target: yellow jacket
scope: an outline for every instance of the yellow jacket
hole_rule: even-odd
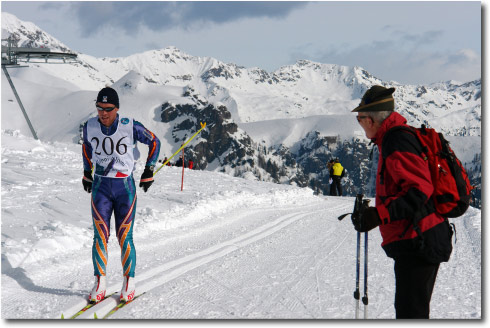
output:
[[[336,176],[341,176],[343,171],[343,168],[341,164],[339,163],[335,163],[332,168],[333,170],[333,175]]]

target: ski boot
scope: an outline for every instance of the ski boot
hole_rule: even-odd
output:
[[[97,303],[104,299],[106,292],[106,277],[104,276],[95,276],[95,281],[94,286],[91,292],[89,297],[89,301],[92,303]]]
[[[128,302],[132,300],[134,298],[135,294],[135,284],[134,277],[124,276],[124,279],[121,291],[120,297],[120,301],[123,302]]]

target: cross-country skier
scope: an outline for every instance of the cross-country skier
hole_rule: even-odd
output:
[[[136,209],[136,189],[133,177],[134,163],[133,147],[137,140],[148,145],[149,150],[144,171],[141,177],[139,186],[146,192],[153,182],[153,172],[154,166],[158,159],[160,148],[160,140],[140,123],[130,118],[118,116],[119,100],[117,92],[113,88],[105,87],[98,93],[96,105],[98,116],[88,120],[83,129],[83,141],[82,152],[84,169],[83,186],[88,193],[92,193],[91,203],[94,232],[92,255],[95,279],[95,283],[89,297],[91,302],[98,302],[104,298],[106,291],[107,244],[110,232],[110,221],[112,213],[114,213],[118,241],[121,248],[121,259],[123,271],[123,281],[120,297],[121,301],[130,301],[135,295],[135,285],[134,281],[136,262],[136,254],[132,236]],[[95,165],[94,178],[92,178],[93,165]]]

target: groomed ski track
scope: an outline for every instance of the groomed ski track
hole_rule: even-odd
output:
[[[237,237],[217,244],[206,249],[169,262],[141,273],[138,277],[137,281],[138,289],[138,294],[154,290],[168,282],[184,275],[190,271],[196,269],[204,268],[204,275],[210,279],[209,283],[216,285],[213,294],[220,293],[223,298],[236,295],[236,291],[230,295],[226,294],[233,291],[227,288],[224,281],[218,283],[219,277],[214,277],[208,272],[210,268],[205,268],[210,262],[219,260],[223,261],[228,260],[227,256],[235,252],[243,254],[245,248],[250,245],[259,243],[293,224],[306,218],[320,214],[320,213],[309,212],[307,206],[301,211],[296,210],[291,214],[285,214],[270,222],[256,228]],[[89,319],[94,318],[94,312],[99,319],[109,312],[117,303],[118,294],[105,300],[79,316],[79,319]],[[81,303],[67,310],[65,315],[71,316],[85,303]],[[260,213],[253,213],[259,211],[252,211],[251,215],[267,215],[268,211],[270,216],[274,211],[261,210]],[[203,294],[194,303],[191,299],[191,304],[198,307],[202,300]],[[109,293],[117,290],[121,286],[115,285],[108,288]],[[218,306],[210,300],[203,302],[209,304],[213,308]],[[226,317],[236,317],[235,314],[225,311]],[[194,310],[194,313],[189,313],[189,318],[193,317],[197,314]],[[119,317],[123,318],[125,314],[121,314]],[[231,258],[237,257],[239,255],[233,255]],[[196,285],[191,287],[196,290]],[[209,312],[203,311],[204,315]],[[123,309],[118,312],[124,312]]]
[[[192,231],[178,238],[185,248],[180,248],[181,255],[171,259],[167,262],[140,270],[137,281],[138,293],[147,293],[113,315],[111,319],[347,319],[354,319],[355,245],[355,236],[348,216],[344,222],[338,222],[336,213],[348,212],[352,206],[353,198],[338,199],[338,205],[324,210],[320,204],[286,207],[280,210],[261,208],[242,213],[232,221],[247,222],[238,231],[231,231],[229,225],[216,227],[203,233]],[[394,317],[393,301],[394,291],[393,265],[381,249],[379,234],[373,231],[370,235],[369,308],[369,318],[389,319]],[[473,268],[443,264],[434,296],[432,315],[436,318],[438,311],[443,319],[444,304],[458,302],[448,284],[466,271],[468,275]],[[100,319],[117,304],[118,294],[87,311],[78,319],[93,319],[95,312]],[[465,231],[458,234],[458,244],[469,243],[473,236]],[[148,242],[143,247],[145,252],[154,247],[164,252],[168,243],[155,242],[152,248]],[[464,263],[460,256],[469,256],[460,248],[455,248],[454,260]],[[472,308],[470,299],[459,299],[461,310]],[[110,287],[109,292],[119,290],[120,282]],[[463,288],[472,289],[470,282],[461,282]],[[204,239],[210,246],[201,250]],[[472,276],[479,275],[477,270]]]
[[[348,217],[339,223],[337,217],[352,210],[354,198],[314,196],[309,189],[248,180],[214,172],[186,170],[184,190],[180,191],[182,168],[166,167],[155,176],[155,182],[147,194],[138,189],[138,200],[134,236],[137,255],[137,293],[147,292],[109,318],[114,319],[354,319],[355,259],[356,234]],[[77,145],[41,143],[14,133],[2,133],[2,319],[51,319],[68,318],[82,307],[93,283],[93,271],[91,257],[93,235],[90,210],[90,195],[84,192],[81,183],[81,156]],[[458,240],[450,262],[441,265],[432,300],[431,317],[438,319],[476,319],[481,317],[481,211],[470,208],[465,217],[453,220],[456,225]],[[369,232],[369,318],[394,319],[393,299],[394,295],[393,262],[383,253],[379,231]],[[112,221],[111,234],[108,245],[108,293],[119,292],[122,281],[120,251]],[[101,318],[117,303],[115,298],[97,305],[78,318]],[[138,165],[135,175],[137,182],[144,168]]]

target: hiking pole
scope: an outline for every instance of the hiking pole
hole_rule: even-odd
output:
[[[357,231],[357,242],[356,263],[356,289],[354,293],[354,297],[356,305],[355,312],[355,319],[359,319],[360,299],[360,292],[359,288],[360,282],[360,245],[361,233]]]
[[[154,177],[158,171],[167,164],[170,160],[171,159],[181,151],[192,139],[196,136],[206,127],[206,123],[202,123],[201,121],[200,126],[201,124],[201,129],[200,129],[187,141],[169,158],[163,163],[161,167],[156,170],[153,174]]]
[[[362,301],[364,305],[364,319],[368,319],[368,232],[366,231],[364,235],[364,242],[365,240],[364,249],[364,296],[362,297]],[[369,207],[370,199],[366,199],[362,200],[362,209],[368,208]]]
[[[365,232],[365,241],[364,252],[365,250],[364,259],[364,296],[362,297],[362,301],[364,305],[364,319],[368,319],[368,232]]]
[[[356,259],[356,288],[354,293],[354,297],[356,305],[355,318],[357,319],[359,318],[360,302],[360,261],[361,233],[357,231]],[[354,210],[351,217],[354,222],[360,219],[360,215],[363,202],[363,194],[357,194],[354,206]]]
[[[360,245],[361,233],[357,231],[356,259],[356,288],[354,294],[355,304],[356,302],[355,309],[355,318],[357,319],[359,318],[360,300],[360,292],[359,288],[360,282]],[[350,214],[353,222],[359,220],[360,211],[363,204],[363,194],[357,194],[356,196],[353,213],[344,214],[338,217],[339,222],[346,216]],[[365,280],[366,282],[366,277]]]

